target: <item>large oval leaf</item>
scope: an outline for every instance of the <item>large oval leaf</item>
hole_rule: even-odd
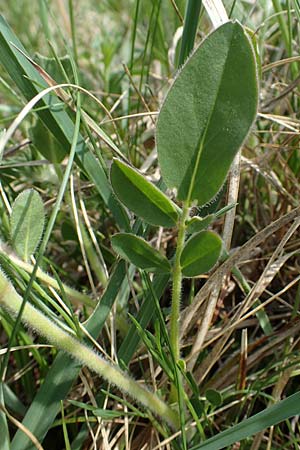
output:
[[[132,234],[128,233],[118,233],[113,236],[111,240],[112,246],[113,248],[119,255],[139,268],[153,272],[166,273],[170,272],[170,263],[160,252],[155,249],[143,239]]]
[[[168,94],[160,112],[157,127],[157,143],[158,157],[163,178],[169,188],[177,188],[179,199],[192,201],[196,200],[199,205],[203,205],[215,196],[223,184],[233,159],[245,139],[256,116],[258,95],[256,63],[252,45],[242,26],[237,22],[228,22],[209,35],[193,54],[180,71]]]
[[[165,195],[156,187],[144,178],[139,172],[120,160],[114,159],[111,169],[111,180],[112,186],[116,194],[123,204],[148,223],[159,226],[171,227],[175,225],[178,219],[179,213],[179,208]]]
[[[222,249],[222,240],[217,234],[211,231],[201,231],[190,238],[187,242],[182,252],[180,262],[183,275],[187,277],[193,277],[209,271],[217,262]]]
[[[10,220],[10,226],[12,246],[18,255],[26,261],[27,261],[34,252],[42,236],[44,225],[44,208],[42,200],[38,193],[32,189],[28,189],[19,194],[13,205]]]

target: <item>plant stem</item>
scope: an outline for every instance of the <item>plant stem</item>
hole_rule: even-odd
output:
[[[183,210],[178,226],[178,234],[177,243],[174,266],[173,268],[172,295],[171,317],[170,322],[170,340],[171,346],[175,360],[178,361],[180,356],[180,332],[179,328],[180,306],[182,283],[182,274],[180,262],[180,259],[184,244],[186,227],[185,223],[188,217],[189,213],[189,207],[187,202],[183,205]]]
[[[74,132],[69,157],[60,188],[58,192],[57,199],[47,224],[44,235],[42,240],[36,257],[36,261],[20,307],[8,342],[8,350],[4,357],[0,367],[0,377],[2,381],[5,379],[6,371],[8,366],[10,351],[18,331],[18,328],[21,321],[23,310],[30,295],[31,290],[36,277],[36,274],[47,247],[54,225],[66,188],[73,164],[79,135],[81,116],[81,107],[80,94],[77,92],[77,106],[74,130]],[[53,90],[53,86],[40,92],[26,105],[5,134],[4,137],[0,143],[0,152],[2,147],[4,148],[12,131],[17,125],[26,115],[28,110],[32,109],[38,101],[42,99],[45,95]]]
[[[122,391],[127,393],[147,409],[151,410],[155,415],[161,417],[175,429],[179,427],[179,421],[177,413],[173,410],[156,395],[142,386],[118,368],[105,360],[91,348],[81,342],[70,333],[67,332],[53,322],[45,315],[38,310],[29,303],[26,303],[23,310],[22,321],[28,326],[44,337],[58,348],[68,353],[77,360],[116,386]],[[22,299],[11,284],[0,271],[0,304],[10,311],[17,316],[22,304]]]
[[[17,257],[10,248],[2,243],[0,243],[0,256],[7,261],[16,266],[24,270],[29,274],[32,274],[34,268],[31,264],[24,261]],[[82,304],[91,307],[95,307],[95,302],[90,297],[63,283],[62,283],[64,290],[70,301],[76,304]],[[52,287],[60,292],[60,288],[57,281],[52,277],[43,271],[38,267],[36,274],[36,278],[40,280],[47,285]]]

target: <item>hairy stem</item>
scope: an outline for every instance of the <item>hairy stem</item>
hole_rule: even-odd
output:
[[[78,339],[62,329],[34,307],[30,303],[26,303],[21,320],[28,326],[43,336],[51,343],[61,350],[65,351],[84,365],[85,365],[105,379],[116,386],[122,391],[129,394],[133,398],[137,400],[141,405],[150,410],[156,415],[162,418],[167,422],[175,429],[177,429],[179,422],[177,414],[155,394],[143,387],[118,368],[105,360],[98,354],[85,344],[81,343]],[[11,284],[0,271],[0,304],[17,316],[22,303],[22,299]]]
[[[177,243],[174,266],[173,268],[172,295],[171,317],[170,322],[170,341],[172,350],[176,361],[178,361],[180,356],[180,332],[179,328],[180,306],[182,283],[182,274],[180,262],[180,259],[184,244],[185,236],[186,225],[185,223],[188,217],[189,209],[187,202],[183,208],[182,216],[178,225],[178,234]]]
[[[7,261],[26,271],[28,274],[32,274],[34,267],[29,263],[22,260],[16,256],[10,248],[2,243],[0,243],[0,255]],[[95,302],[90,297],[63,283],[62,283],[65,293],[68,297],[71,302],[75,304],[83,304],[91,307],[95,307]],[[52,287],[58,291],[60,291],[60,287],[57,281],[52,277],[43,271],[38,267],[35,277],[47,285]]]

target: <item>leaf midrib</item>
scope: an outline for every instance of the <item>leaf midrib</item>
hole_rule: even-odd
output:
[[[235,28],[232,28],[232,34],[230,40],[230,45],[228,46],[228,50],[226,56],[225,61],[221,75],[220,80],[213,103],[213,106],[210,113],[204,130],[202,135],[199,139],[200,143],[199,144],[200,149],[197,154],[196,162],[194,168],[188,193],[187,201],[189,205],[191,203],[191,199],[195,184],[196,176],[199,167],[205,139],[209,128],[210,122],[216,107],[217,101],[223,80],[228,60],[228,56],[230,52],[232,43],[233,37],[235,33]],[[230,24],[234,27],[235,27],[235,24]]]

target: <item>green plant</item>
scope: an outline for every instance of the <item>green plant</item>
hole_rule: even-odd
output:
[[[216,204],[234,157],[244,142],[256,116],[258,91],[256,61],[250,38],[239,22],[228,22],[207,37],[180,70],[162,106],[158,119],[156,135],[159,165],[163,181],[155,185],[132,166],[109,137],[82,108],[82,96],[74,67],[74,84],[64,83],[58,88],[46,88],[45,82],[54,83],[39,67],[40,77],[31,60],[9,43],[21,48],[13,35],[2,20],[1,25],[1,43],[6,67],[27,99],[39,92],[39,117],[47,127],[47,139],[51,151],[38,150],[56,165],[57,175],[63,182],[43,238],[44,209],[42,200],[35,190],[26,190],[15,199],[7,226],[11,235],[10,243],[14,251],[1,244],[1,263],[5,271],[14,270],[20,275],[16,279],[19,289],[25,293],[23,301],[6,276],[0,273],[0,302],[6,311],[12,312],[29,327],[67,354],[59,354],[31,410],[27,412],[24,422],[41,440],[49,427],[60,403],[57,396],[49,401],[56,385],[61,383],[63,370],[68,376],[60,394],[63,399],[79,369],[76,361],[87,366],[141,404],[156,427],[163,435],[170,432],[165,424],[156,423],[156,415],[174,429],[181,428],[181,440],[173,444],[175,448],[187,448],[189,441],[185,431],[187,417],[192,417],[197,425],[198,439],[191,440],[193,448],[219,449],[298,413],[298,394],[199,445],[200,436],[204,437],[201,420],[204,411],[203,400],[199,399],[198,387],[182,358],[180,320],[180,306],[184,279],[197,277],[210,271],[225,254],[221,238],[213,231],[207,229],[226,209],[200,217],[191,217],[194,206],[204,209],[210,203]],[[97,337],[126,277],[125,263],[119,260],[109,280],[100,274],[99,280],[108,287],[85,325],[81,325],[70,304],[74,301],[93,307],[93,300],[61,282],[57,273],[52,278],[39,268],[64,194],[74,203],[72,187],[69,198],[66,185],[74,158],[83,175],[93,181],[107,209],[111,211],[120,231],[111,237],[111,244],[116,253],[130,263],[128,275],[132,279],[136,267],[140,270],[142,285],[147,293],[138,317],[131,316],[135,331],[134,340],[141,339],[154,359],[162,369],[168,381],[157,395],[150,392],[128,376],[117,364],[109,364],[82,341],[86,332]],[[118,157],[113,160],[109,178],[106,162],[95,145],[96,158],[81,135],[85,130],[93,145],[93,136],[87,131],[88,127],[101,138]],[[164,227],[178,238],[168,257],[160,250],[154,248],[147,239],[155,233],[155,227]],[[168,330],[158,299],[171,277],[172,295]],[[68,306],[67,312],[52,301],[48,309],[35,293],[51,302],[49,296],[37,281],[55,288]],[[59,154],[71,144],[71,150],[65,174],[61,173],[57,165],[64,159],[65,153],[56,158],[53,134],[60,144]],[[217,390],[206,389],[206,401],[215,408],[221,404],[223,398]],[[136,347],[134,343],[119,352],[120,365],[125,369]],[[51,403],[48,416],[38,431],[36,410],[41,403],[45,409]],[[32,130],[32,136],[39,150],[45,130],[43,125]],[[85,228],[74,213],[80,236],[89,244]],[[145,329],[151,314],[155,314],[155,335]],[[14,449],[24,448],[24,439],[17,433],[12,445]],[[107,419],[107,412],[101,408],[89,407],[94,414]],[[77,116],[74,126],[72,113],[65,111],[60,99],[64,101]],[[123,205],[136,216],[133,226]],[[12,131],[2,136],[2,151]],[[76,96],[66,95],[62,88],[74,89]],[[64,412],[62,416],[66,445],[68,441]],[[105,87],[108,83],[110,62],[106,68]],[[87,257],[91,264],[96,259],[92,251]],[[0,391],[1,404],[4,404],[4,384]],[[5,415],[1,413],[0,424],[5,429]],[[181,60],[185,58],[188,49],[182,47]],[[110,417],[120,417],[119,411],[112,411]],[[34,253],[38,260],[30,264],[30,257]],[[14,327],[10,347],[18,331]],[[1,371],[4,376],[7,365],[4,360]],[[55,108],[48,108],[54,98],[57,103]],[[196,5],[198,19],[199,3],[189,2],[190,6]],[[76,60],[75,37],[73,33],[74,55]],[[63,320],[58,319],[52,308],[60,314]],[[23,288],[29,273],[29,286]],[[146,272],[155,273],[153,281]],[[170,189],[176,189],[171,201]],[[55,89],[60,100],[52,96]],[[193,36],[188,45],[190,49],[194,41]],[[101,252],[96,261],[102,263]],[[196,21],[192,27],[196,33]],[[170,191],[166,195],[165,185]]]
[[[173,273],[173,289],[170,343],[176,365],[180,356],[179,329],[179,308],[182,276],[196,276],[208,271],[215,265],[221,253],[221,239],[211,231],[202,231],[193,234],[185,245],[185,231],[188,226],[190,208],[195,200],[200,206],[215,196],[223,183],[232,159],[244,140],[255,117],[257,98],[256,78],[254,57],[249,40],[238,23],[229,23],[214,33],[206,40],[185,65],[170,92],[160,114],[157,134],[159,158],[163,173],[169,186],[178,188],[178,198],[184,201],[182,211],[158,189],[125,163],[115,159],[111,171],[111,181],[114,190],[123,203],[146,221],[159,226],[178,226],[178,240],[173,269],[166,258],[140,238],[132,234],[118,234],[112,238],[113,249],[141,269]],[[27,261],[34,251],[42,230],[32,228],[42,226],[43,212],[40,197],[32,190],[16,200],[11,216],[12,243],[17,252]],[[83,356],[90,352],[57,327],[26,303],[22,315],[22,320],[52,342],[75,357],[80,353],[82,362],[91,366],[91,356]],[[128,392],[147,408],[152,410],[175,426],[177,421],[174,413],[128,378],[121,379],[123,375],[95,356],[97,361],[94,370],[114,382],[119,388]],[[2,274],[2,303],[16,314],[23,304]],[[249,76],[241,87],[247,94],[242,98],[240,94],[234,99],[234,85],[241,75],[241,61]],[[188,87],[189,79],[201,80],[209,69],[213,71],[209,77],[217,75],[197,96],[199,85],[194,82]],[[213,173],[211,166],[218,150],[220,136],[228,140],[227,147],[223,153],[222,158],[218,157],[219,165]],[[169,153],[173,148],[172,135],[177,127],[178,139],[182,139],[173,156]],[[210,66],[217,50],[220,56],[218,68]],[[218,125],[222,128],[216,130],[216,118],[225,113],[227,118]],[[191,100],[183,105],[183,110],[174,104],[174,97],[179,105],[185,96]],[[208,183],[200,183],[203,173],[207,172]],[[189,139],[190,126],[195,126],[193,139]],[[242,125],[237,118],[237,109],[242,115]],[[213,185],[206,194],[203,187]],[[170,175],[174,170],[178,172],[171,180]],[[180,125],[183,117],[186,122],[184,126]],[[177,171],[180,163],[183,172]],[[194,170],[186,171],[190,165]],[[179,153],[185,154],[178,159]],[[247,99],[245,108],[243,99]],[[173,119],[170,123],[170,113]]]
[[[183,276],[193,277],[209,271],[216,263],[221,253],[221,241],[217,235],[209,231],[200,231],[191,235],[186,243],[186,233],[189,233],[190,209],[194,203],[202,207],[217,195],[224,182],[232,160],[245,139],[256,116],[257,102],[257,81],[255,57],[248,37],[239,23],[229,22],[218,29],[206,39],[182,68],[168,94],[159,114],[157,129],[157,142],[158,158],[163,178],[169,188],[177,188],[177,199],[181,201],[182,210],[178,212],[178,207],[162,193],[128,165],[118,160],[114,160],[111,171],[111,180],[113,188],[120,200],[137,215],[153,225],[168,226],[177,226],[178,235],[177,245],[171,272],[173,288],[170,327],[170,338],[172,350],[176,361],[180,359],[179,324],[179,310]],[[116,237],[112,242],[114,249],[131,262],[142,269],[151,269],[157,260],[156,269],[168,268],[167,262],[159,259],[158,252],[132,235],[127,236],[135,245],[128,245],[125,234]],[[152,251],[151,263],[149,256]]]

